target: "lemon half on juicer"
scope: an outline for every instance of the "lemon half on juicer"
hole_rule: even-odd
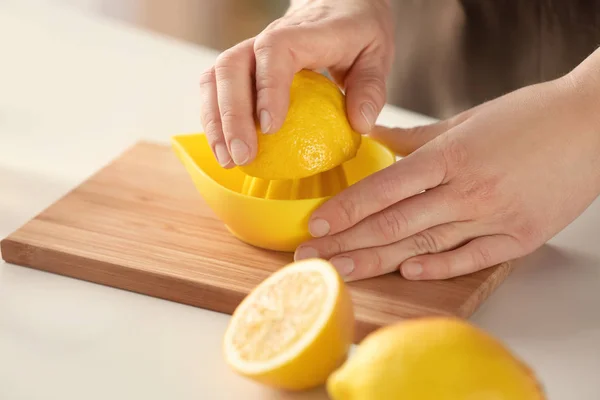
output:
[[[256,157],[250,164],[238,167],[247,175],[268,180],[285,180],[306,178],[332,169],[355,157],[361,142],[361,135],[353,130],[346,115],[345,96],[333,82],[322,74],[308,70],[302,70],[294,75],[290,90],[290,101],[286,118],[281,128],[273,134],[263,134],[257,124],[258,150]]]
[[[338,87],[326,77],[316,72],[302,70],[295,75],[290,92],[290,106],[283,127],[273,134],[262,134],[257,125],[258,149],[257,157],[248,165],[225,170],[217,162],[204,134],[185,134],[174,136],[171,141],[176,154],[185,167],[204,200],[234,236],[251,245],[271,250],[292,252],[303,242],[311,238],[308,229],[308,220],[313,211],[325,201],[347,187],[396,162],[396,155],[380,143],[366,136],[362,137],[351,129],[346,113],[344,95]]]

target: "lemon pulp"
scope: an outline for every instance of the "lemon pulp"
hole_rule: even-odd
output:
[[[250,196],[268,199],[289,200],[317,198],[336,195],[348,186],[346,175],[343,166],[338,166],[319,174],[300,179],[288,180],[265,180],[248,176],[245,176],[242,186],[241,193]]]
[[[314,325],[321,311],[321,305],[327,298],[326,284],[322,275],[314,271],[307,272],[293,272],[265,287],[257,294],[252,306],[241,316],[235,333],[232,338],[232,342],[241,360],[248,362],[256,361],[260,362],[269,361],[287,349],[293,347],[306,334],[310,327]]]
[[[306,389],[324,384],[329,374],[342,364],[345,360],[354,336],[354,317],[350,295],[336,270],[325,260],[313,259],[295,262],[277,271],[262,282],[243,300],[234,312],[224,337],[224,353],[227,364],[240,374],[271,386],[294,390]]]

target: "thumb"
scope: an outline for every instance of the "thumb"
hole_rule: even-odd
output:
[[[396,127],[392,128],[376,125],[369,134],[370,137],[378,141],[400,156],[406,156],[440,135],[459,125],[468,119],[472,112],[468,111],[449,119],[426,125],[417,126],[409,128],[402,128]]]
[[[385,71],[385,62],[382,58],[370,53],[363,53],[356,61],[347,74],[344,82],[346,97],[346,105],[348,117],[353,128],[357,131],[363,134],[369,133],[375,124],[378,116],[386,102]]]

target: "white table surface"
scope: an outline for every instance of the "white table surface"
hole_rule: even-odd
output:
[[[198,84],[199,73],[214,62],[217,53],[112,22],[57,8],[27,8],[22,1],[0,2],[0,237],[6,236],[140,138],[167,142],[171,134],[200,131]],[[326,399],[323,390],[299,395],[282,394],[247,381],[230,372],[221,358],[221,338],[229,318],[225,315],[0,262],[0,400],[74,399]],[[538,252],[518,263],[518,268],[473,317],[472,321],[498,336],[537,371],[551,399],[600,400],[600,202],[594,203],[585,214]],[[429,121],[429,119],[387,106],[379,123],[407,126]]]

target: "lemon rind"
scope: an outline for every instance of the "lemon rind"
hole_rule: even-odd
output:
[[[341,283],[338,273],[330,263],[322,259],[305,259],[288,265],[272,274],[268,277],[238,305],[231,318],[230,323],[224,335],[224,349],[227,362],[240,372],[249,375],[260,375],[274,370],[285,365],[290,361],[298,357],[317,337],[328,322],[335,309],[341,289]],[[261,286],[270,284],[280,279],[286,274],[299,271],[316,271],[320,273],[324,280],[327,290],[325,301],[315,322],[303,336],[293,345],[282,353],[267,361],[255,362],[241,360],[232,344],[232,335],[236,332],[237,322],[236,317],[244,313],[246,308],[252,304],[252,300],[257,296],[260,290],[256,290]]]

